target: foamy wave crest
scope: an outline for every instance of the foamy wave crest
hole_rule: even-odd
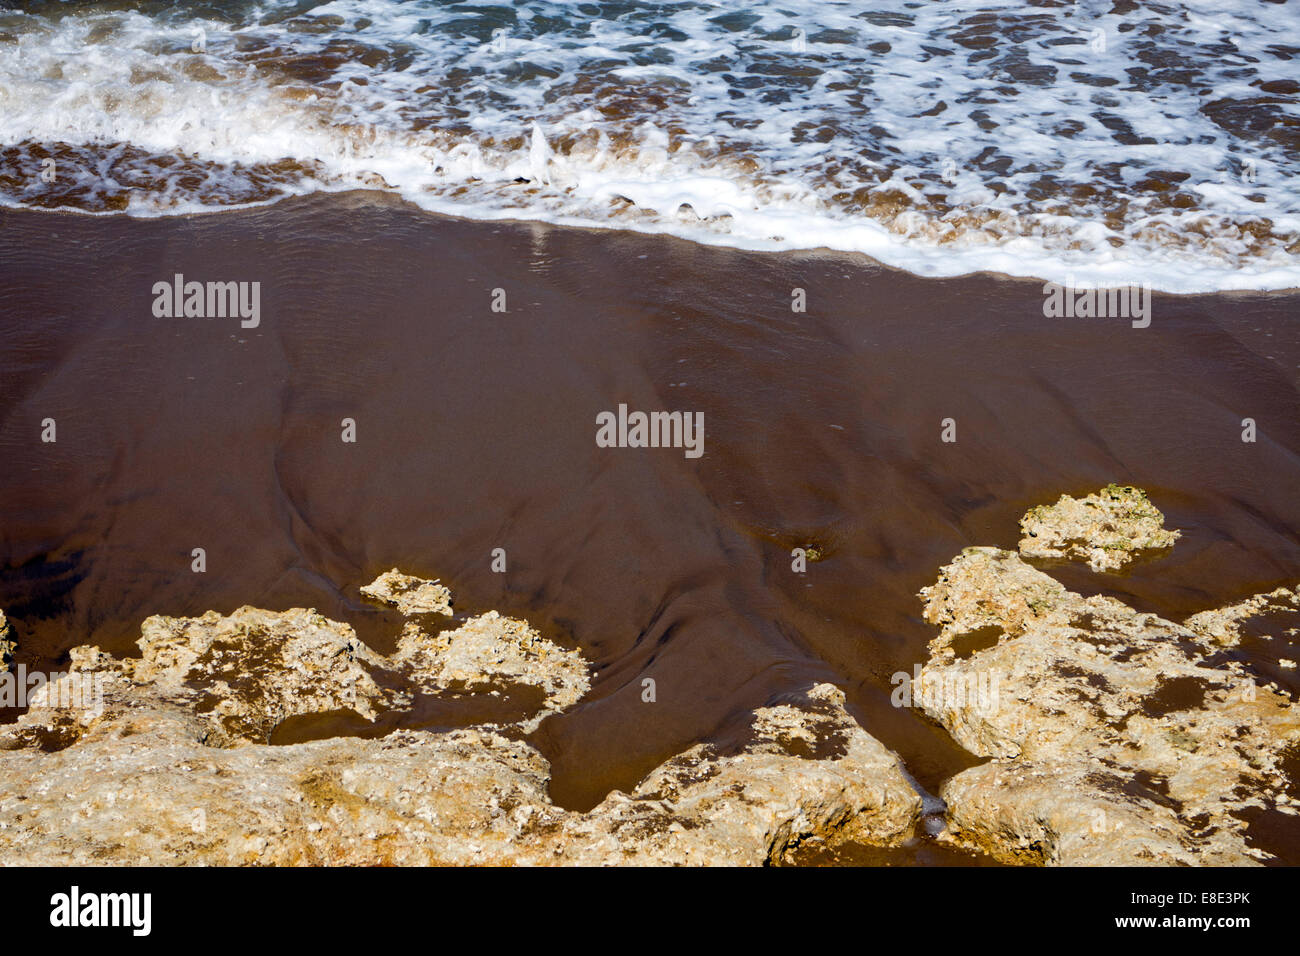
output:
[[[1139,5],[1130,0],[1067,3],[957,0],[945,3],[755,2],[741,12],[718,2],[464,4],[375,0],[94,4],[66,0],[0,7],[0,201],[8,205],[153,215],[250,205],[320,190],[382,189],[441,213],[669,232],[701,241],[757,248],[831,248],[864,252],[888,264],[935,276],[988,270],[1060,281],[1147,283],[1171,291],[1300,287],[1300,192],[1293,185],[1300,154],[1300,13],[1285,5],[1245,0],[1227,13],[1207,1]]]

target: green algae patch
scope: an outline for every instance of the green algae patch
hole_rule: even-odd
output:
[[[1055,504],[1034,507],[1021,518],[1020,526],[1023,536],[1019,544],[1020,553],[1025,557],[1087,561],[1093,571],[1116,571],[1143,552],[1171,548],[1180,535],[1179,531],[1164,529],[1164,516],[1142,489],[1112,483],[1096,493],[1079,499],[1064,494]]]

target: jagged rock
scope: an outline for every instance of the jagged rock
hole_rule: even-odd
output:
[[[1118,865],[1251,865],[1255,861],[1243,854],[1238,841],[1208,835],[1192,853],[1186,845],[1187,823],[1153,791],[1137,782],[1130,774],[1102,765],[1090,768],[1085,761],[994,761],[958,774],[943,788],[943,798],[948,802],[948,832],[957,844],[982,849],[1006,863],[1033,865],[1109,866]]]
[[[549,765],[531,746],[481,727],[445,732],[400,731],[378,740],[341,738],[277,747],[254,745],[221,749],[205,746],[207,723],[177,704],[158,701],[135,709],[113,708],[73,745],[49,754],[32,749],[0,753],[0,859],[23,864],[510,864],[758,864],[777,860],[804,839],[895,844],[911,835],[921,804],[893,755],[848,719],[833,687],[813,691],[833,704],[829,712],[808,711],[813,731],[842,734],[841,753],[827,760],[791,755],[760,734],[752,750],[724,757],[703,744],[661,766],[630,794],[616,792],[587,814],[553,806],[547,796]]]
[[[910,836],[920,815],[921,802],[894,754],[861,729],[845,712],[843,693],[831,685],[817,685],[798,703],[757,709],[752,724],[753,738],[739,754],[721,755],[712,744],[700,744],[657,767],[630,795],[616,791],[587,815],[573,814],[564,823],[559,841],[576,853],[575,862],[594,864],[641,863],[695,865],[754,865],[777,862],[802,842],[814,838],[834,844],[848,840],[879,845],[893,845]],[[814,746],[832,752],[820,759],[811,751]]]
[[[995,548],[966,548],[953,563],[940,571],[938,583],[922,590],[919,596],[924,600],[926,621],[941,626],[941,633],[929,644],[932,654],[957,655],[952,645],[955,637],[993,628],[1019,634],[1032,624],[1043,621],[1069,599],[1071,593],[1057,581],[1020,560],[1014,553]]]
[[[432,636],[408,622],[391,663],[428,692],[437,692],[456,684],[470,690],[501,683],[539,686],[545,694],[545,706],[520,726],[530,733],[547,714],[569,707],[587,693],[589,686],[588,664],[576,650],[566,650],[548,640],[523,621],[490,611],[465,623],[461,627]]]
[[[211,611],[199,618],[150,617],[143,624],[139,645],[143,656],[139,661],[124,659],[119,664],[125,676],[138,683],[153,683],[177,693],[187,688],[201,693],[199,710],[209,710],[221,734],[235,741],[267,741],[275,727],[289,717],[349,709],[372,721],[380,711],[402,706],[410,699],[380,687],[372,676],[384,660],[364,645],[349,626],[328,620],[313,610],[295,609],[279,613],[244,607],[225,617]]]
[[[629,794],[614,792],[587,814],[556,807],[548,798],[549,764],[531,745],[490,725],[447,731],[399,730],[377,739],[348,737],[268,746],[266,724],[280,713],[335,708],[348,692],[374,710],[402,700],[373,677],[398,671],[423,686],[491,687],[503,678],[544,688],[543,713],[568,707],[587,690],[587,665],[580,655],[546,641],[524,623],[490,613],[449,632],[431,636],[410,621],[391,659],[358,645],[350,629],[310,611],[269,612],[244,607],[232,615],[146,621],[141,661],[117,660],[94,648],[76,648],[67,679],[98,680],[102,705],[95,711],[64,712],[43,698],[0,736],[0,861],[24,864],[664,864],[759,864],[778,860],[802,841],[898,843],[911,836],[922,805],[896,757],[848,717],[841,692],[829,684],[754,712],[751,741],[734,754],[703,743],[663,764]]]
[[[711,862],[753,864],[778,861],[791,849],[811,837],[889,846],[910,835],[921,813],[921,800],[903,772],[896,756],[858,726],[844,711],[844,694],[832,685],[817,685],[799,706],[785,704],[757,710],[753,724],[754,740],[739,755],[718,757],[709,745],[700,745],[662,765],[637,787],[630,802],[617,795],[600,806],[594,815],[603,822],[615,817],[622,825],[636,817],[636,807],[648,801],[665,801],[668,806],[667,827],[640,854],[682,863],[697,862],[702,854]],[[816,750],[831,747],[834,755],[818,760]],[[686,827],[689,835],[675,831],[674,822]]]
[[[349,626],[328,620],[313,610],[295,609],[277,613],[244,606],[226,617],[211,611],[197,618],[150,617],[141,625],[140,659],[116,659],[91,646],[72,650],[73,672],[113,674],[155,695],[193,709],[206,719],[211,743],[225,745],[268,741],[278,724],[294,716],[349,710],[370,721],[383,711],[408,705],[410,696],[378,685],[373,677],[385,660],[364,645]]]
[[[394,606],[404,615],[429,614],[436,613],[450,616],[452,612],[450,590],[438,582],[405,575],[395,568],[382,574],[369,584],[360,588],[362,593],[379,601]]]
[[[1217,655],[1217,643],[1196,630],[1133,609],[1113,598],[1075,594],[1013,553],[993,548],[968,548],[943,570],[937,583],[921,592],[927,620],[941,627],[915,691],[922,707],[972,753],[998,759],[949,779],[940,793],[949,805],[948,837],[1008,861],[1068,864],[1249,863],[1265,855],[1247,845],[1241,811],[1254,806],[1296,812],[1281,765],[1286,749],[1300,742],[1300,709],[1272,685],[1258,688],[1244,665]],[[972,693],[992,687],[994,700]]]
[[[1300,586],[1293,588],[1279,588],[1264,594],[1255,595],[1241,602],[1221,608],[1198,613],[1187,619],[1185,624],[1194,631],[1224,646],[1235,646],[1241,639],[1241,627],[1251,619],[1264,616],[1285,615],[1295,618],[1300,609]],[[1292,627],[1285,630],[1288,637],[1296,637],[1297,631]]]
[[[244,606],[227,617],[212,611],[198,618],[151,617],[142,624],[141,659],[114,659],[93,648],[75,648],[73,658],[81,672],[112,671],[137,684],[148,686],[207,715],[214,744],[268,743],[276,729],[290,718],[348,712],[373,723],[381,714],[408,710],[417,694],[437,694],[448,690],[498,692],[522,685],[541,688],[544,706],[522,715],[517,725],[529,733],[548,715],[575,703],[589,688],[588,666],[580,654],[551,643],[524,622],[491,612],[470,619],[457,629],[431,634],[412,621],[406,624],[395,654],[387,658],[365,647],[350,627],[303,608],[276,613]],[[61,734],[74,730],[64,723]]]
[[[400,732],[379,740],[339,738],[280,747],[252,745],[227,750],[202,746],[203,723],[178,706],[154,705],[135,718],[120,714],[97,726],[74,745],[51,754],[28,750],[0,754],[6,778],[0,790],[0,859],[12,864],[278,864],[426,864],[488,862],[491,858],[474,848],[501,855],[516,831],[494,808],[545,802],[545,762],[528,746],[488,732],[462,730],[441,734]]]
[[[1019,521],[1023,536],[1019,544],[1020,553],[1026,557],[1087,560],[1094,572],[1116,570],[1133,559],[1141,551],[1171,548],[1180,532],[1163,529],[1164,516],[1149,500],[1145,492],[1134,487],[1111,484],[1097,493],[1078,499],[1063,494],[1055,505],[1034,507]]]
[[[0,665],[6,667],[10,664],[13,652],[16,648],[16,644],[14,640],[12,630],[3,611],[0,611]]]

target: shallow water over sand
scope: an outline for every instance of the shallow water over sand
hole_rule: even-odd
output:
[[[311,605],[388,650],[400,621],[362,600],[357,588],[391,566],[449,583],[462,613],[497,608],[581,648],[596,665],[591,694],[532,736],[553,764],[555,800],[584,809],[702,738],[738,739],[745,712],[817,680],[842,685],[862,726],[897,752],[927,789],[974,761],[919,713],[890,706],[891,675],[921,661],[931,636],[915,595],[965,545],[1015,545],[1017,519],[1030,506],[1118,481],[1142,486],[1183,536],[1170,554],[1105,578],[1073,565],[1051,569],[1072,589],[1107,593],[1174,619],[1295,580],[1300,573],[1299,296],[1154,297],[1151,327],[1136,330],[1124,319],[1044,319],[1042,284],[989,278],[925,280],[840,254],[773,254],[704,247],[672,238],[442,219],[374,194],[349,194],[230,214],[142,221],[20,212],[0,213],[0,602],[18,630],[21,660],[47,662],[83,642],[128,651],[146,615]],[[155,319],[152,287],[178,273],[197,280],[261,281],[261,325],[244,330],[237,319]],[[618,407],[704,412],[704,456],[691,460],[678,449],[597,448],[596,415]],[[1278,669],[1276,641],[1241,649],[1264,675],[1300,692],[1295,672]],[[791,549],[813,544],[823,555],[801,575],[791,571]],[[806,289],[807,313],[791,312],[791,289]],[[1258,422],[1258,442],[1240,441],[1244,417]],[[940,442],[942,419],[956,419],[957,442]],[[340,441],[342,418],[356,420],[356,444]],[[40,441],[44,418],[57,420],[57,443]],[[191,572],[193,548],[206,549],[207,572]],[[492,572],[492,549],[506,549],[507,572]],[[492,312],[493,289],[505,289],[508,313]],[[656,702],[642,702],[643,679],[656,680]]]

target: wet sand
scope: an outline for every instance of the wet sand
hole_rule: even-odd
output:
[[[1183,536],[1170,555],[1103,577],[1076,566],[1052,569],[1072,589],[1115,596],[1175,620],[1300,578],[1300,293],[1154,297],[1152,326],[1134,330],[1126,319],[1044,319],[1042,284],[986,276],[930,281],[838,253],[750,253],[641,234],[441,219],[383,196],[363,193],[295,200],[259,210],[159,220],[0,212],[0,596],[29,666],[51,667],[75,644],[131,652],[144,616],[313,605],[386,652],[401,624],[363,599],[357,588],[391,566],[449,583],[462,613],[494,609],[521,617],[597,662],[592,691],[582,704],[545,722],[532,739],[553,764],[556,802],[584,810],[698,740],[738,741],[745,712],[817,680],[840,684],[863,727],[897,752],[926,789],[975,761],[918,712],[890,706],[890,676],[922,660],[931,636],[915,596],[963,546],[1016,544],[1018,518],[1028,507],[1117,481],[1142,486]],[[154,318],[152,286],[178,273],[202,281],[261,281],[261,326],[244,330],[237,319]],[[596,415],[618,408],[704,412],[704,457],[690,460],[678,449],[597,448]],[[1248,642],[1239,651],[1264,676],[1300,693],[1296,672],[1278,669],[1276,643]],[[811,544],[823,554],[803,575],[792,572],[790,549]],[[957,442],[940,442],[942,419],[956,419]],[[791,312],[793,288],[807,290],[807,313]],[[43,419],[57,420],[57,443],[41,442]],[[206,549],[206,573],[191,571],[191,549]],[[341,441],[341,419],[356,420],[357,442]],[[1258,441],[1241,441],[1244,417],[1257,421]],[[508,313],[492,312],[493,289],[505,289]],[[507,572],[492,571],[492,549],[506,549]],[[656,702],[641,701],[645,677],[656,680]]]

